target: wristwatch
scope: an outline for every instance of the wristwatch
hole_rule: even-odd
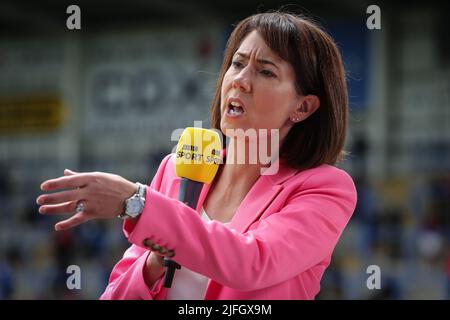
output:
[[[125,201],[125,209],[124,213],[120,214],[118,217],[123,220],[131,218],[135,218],[141,214],[144,208],[146,197],[146,186],[138,182],[136,184],[138,188],[136,193],[126,200]]]

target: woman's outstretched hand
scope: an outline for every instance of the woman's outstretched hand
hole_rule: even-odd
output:
[[[137,190],[136,184],[127,180],[120,176],[113,174],[98,172],[79,173],[66,169],[63,176],[45,181],[41,185],[41,190],[48,192],[56,192],[49,194],[45,194],[38,197],[36,201],[39,206],[39,213],[48,215],[73,213],[71,217],[56,224],[54,229],[58,231],[71,228],[93,219],[110,218],[116,217],[124,211],[125,200],[132,196]],[[76,206],[81,203],[78,207],[83,209],[76,213]]]

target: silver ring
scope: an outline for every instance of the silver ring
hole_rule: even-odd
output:
[[[76,205],[76,207],[75,212],[78,213],[84,211],[85,207],[84,202],[80,201],[78,201]]]

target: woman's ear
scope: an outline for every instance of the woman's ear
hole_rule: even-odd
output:
[[[291,116],[291,121],[295,122],[299,122],[304,120],[306,119],[316,111],[320,106],[320,99],[315,95],[306,95],[300,99],[300,104],[295,110]]]

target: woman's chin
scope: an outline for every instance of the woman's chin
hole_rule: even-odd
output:
[[[222,121],[221,126],[221,130],[225,136],[232,138],[235,134],[236,136],[237,131],[240,131],[241,133],[241,130],[245,132],[248,128],[236,123],[230,123],[225,120],[226,121]],[[227,132],[228,130],[228,134]]]

